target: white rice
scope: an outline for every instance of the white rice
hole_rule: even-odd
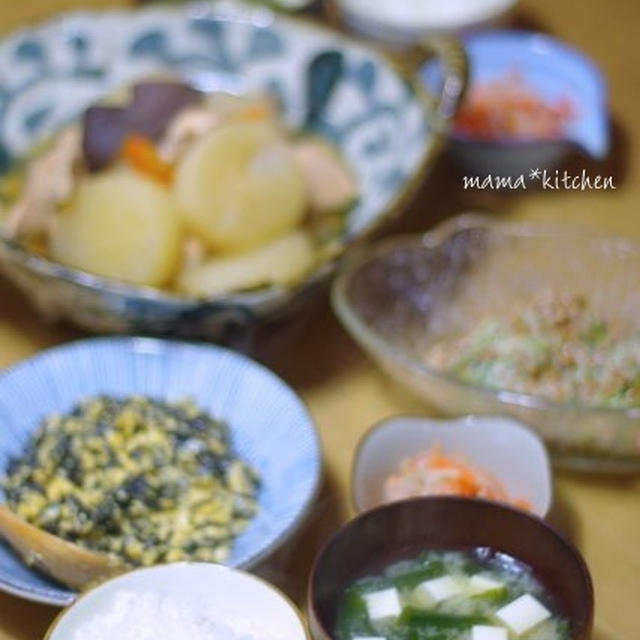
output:
[[[246,619],[230,621],[213,617],[207,610],[206,602],[193,602],[155,592],[138,593],[127,591],[119,591],[114,596],[111,605],[105,612],[96,614],[79,624],[70,640],[186,640],[282,640],[264,629],[264,620],[261,625]]]

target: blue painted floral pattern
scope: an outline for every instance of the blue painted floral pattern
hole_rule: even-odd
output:
[[[345,229],[347,243],[380,222],[432,150],[434,137],[423,105],[406,82],[375,52],[335,34],[275,15],[268,10],[247,5],[199,3],[150,7],[144,10],[71,13],[48,24],[24,30],[0,41],[0,169],[81,113],[90,104],[121,87],[153,74],[175,74],[206,90],[268,91],[279,99],[286,121],[293,127],[307,127],[332,137],[358,176],[361,198],[349,215]],[[52,316],[66,316],[95,331],[143,330],[154,333],[176,332],[186,313],[194,325],[179,334],[217,336],[229,326],[220,310],[158,295],[139,297],[138,292],[112,286],[25,254],[9,243],[0,242],[0,257],[5,273],[27,292],[37,306]],[[252,318],[261,318],[291,301],[289,291],[269,291],[221,305],[243,308]]]

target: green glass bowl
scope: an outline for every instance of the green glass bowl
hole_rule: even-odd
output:
[[[514,306],[550,287],[589,295],[595,314],[614,320],[633,331],[640,331],[640,298],[636,280],[640,270],[640,245],[632,241],[557,224],[545,225],[498,222],[486,217],[467,215],[450,220],[426,235],[391,239],[353,253],[345,263],[334,283],[332,303],[344,326],[378,364],[404,386],[419,394],[434,409],[447,416],[478,415],[509,415],[536,429],[546,442],[557,464],[585,470],[614,471],[640,471],[640,409],[597,408],[576,404],[562,404],[536,396],[469,385],[426,364],[418,355],[443,337],[469,332],[487,313],[510,314]]]

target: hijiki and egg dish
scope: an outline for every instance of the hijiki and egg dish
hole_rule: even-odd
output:
[[[29,154],[0,184],[2,204],[0,231],[35,252],[67,266],[133,285],[161,288],[192,297],[205,297],[271,286],[296,284],[324,261],[336,254],[342,242],[345,216],[359,197],[356,179],[334,145],[320,137],[287,128],[274,100],[259,94],[238,96],[225,93],[204,93],[174,79],[150,79],[130,87],[87,109],[79,122],[71,124]]]
[[[131,566],[143,566],[179,561],[225,562],[235,539],[258,513],[259,476],[253,468],[236,456],[231,445],[228,427],[189,401],[170,403],[141,396],[122,398],[101,396],[85,399],[66,415],[53,415],[44,420],[21,454],[10,461],[2,483],[8,507],[28,522],[61,538],[110,556]]]

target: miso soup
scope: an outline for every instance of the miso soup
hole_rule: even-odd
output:
[[[570,640],[569,624],[559,613],[553,599],[527,566],[508,556],[482,548],[471,551],[449,551],[425,552],[417,558],[392,564],[379,574],[361,579],[347,589],[339,604],[335,633],[337,640]]]

